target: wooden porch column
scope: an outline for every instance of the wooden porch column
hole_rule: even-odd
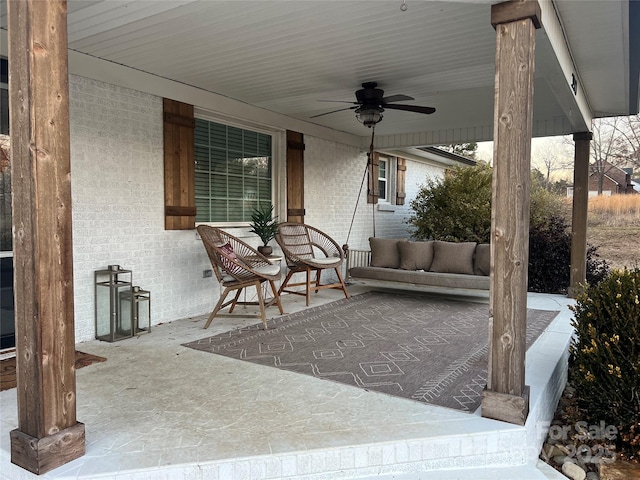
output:
[[[482,399],[482,416],[522,425],[526,422],[529,409],[529,388],[525,383],[527,283],[529,247],[530,163],[533,99],[535,30],[540,27],[540,10],[537,1],[510,1],[492,6],[491,24],[496,28],[496,55],[494,129],[494,161],[492,201],[491,276],[490,307],[491,329],[488,384]]]
[[[568,296],[575,298],[581,289],[580,285],[586,281],[587,235],[588,191],[588,184],[590,148],[590,142],[592,138],[592,132],[580,132],[573,135],[575,146],[574,169],[574,182],[572,216],[571,263],[570,272],[570,284],[568,292]]]
[[[67,8],[65,0],[8,0],[10,122],[11,134],[14,243],[16,341],[18,428],[10,432],[12,462],[36,474],[42,474],[83,455],[85,451],[85,425],[76,421],[75,349],[74,327],[70,167],[69,102],[67,55]]]

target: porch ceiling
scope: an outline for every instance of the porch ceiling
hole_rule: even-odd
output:
[[[206,90],[260,108],[355,135],[366,136],[370,131],[356,121],[351,110],[315,118],[309,117],[339,108],[342,104],[318,102],[327,99],[354,101],[354,92],[364,81],[377,81],[388,95],[404,93],[417,99],[406,104],[435,106],[438,111],[432,115],[387,110],[375,133],[388,136],[429,131],[474,130],[473,139],[492,139],[495,33],[489,22],[492,1],[472,0],[464,2],[407,0],[407,12],[400,11],[401,0],[341,1],[316,0],[304,1],[196,1],[184,0],[164,1],[68,0],[68,37],[71,50]],[[629,40],[629,1],[540,1],[544,16],[558,21],[560,36],[546,25],[537,36],[535,99],[534,108],[535,135],[547,135],[584,130],[591,116],[630,114],[638,111],[638,59]],[[6,29],[6,0],[1,0],[0,27]],[[576,97],[569,87],[572,72],[580,83]]]

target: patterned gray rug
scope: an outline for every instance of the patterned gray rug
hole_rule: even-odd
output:
[[[261,323],[185,344],[190,348],[313,376],[384,393],[469,412],[475,411],[480,404],[482,391],[487,381],[488,327],[488,305],[415,295],[370,292],[270,320],[268,330],[264,331]],[[558,312],[528,309],[527,314],[527,349],[532,344],[556,316]]]

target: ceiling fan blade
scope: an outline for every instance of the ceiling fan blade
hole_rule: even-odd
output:
[[[406,101],[415,100],[414,98],[407,95],[399,94],[398,95],[394,95],[382,98],[381,100],[383,104],[397,102],[402,101]]]
[[[321,102],[325,102],[342,103],[357,104],[357,102],[350,101],[332,100],[317,100],[317,101]]]
[[[310,118],[314,118],[330,114],[342,111],[348,110],[352,110],[358,108],[355,106],[351,106],[353,107],[348,107],[340,109],[327,112],[316,115],[309,117]]]
[[[432,107],[419,106],[411,105],[386,104],[385,104],[384,107],[386,109],[391,109],[407,111],[418,113],[429,114],[435,113],[436,109]]]

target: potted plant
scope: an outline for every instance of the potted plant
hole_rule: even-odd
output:
[[[258,247],[258,251],[264,255],[267,256],[272,253],[272,247],[267,245],[275,236],[278,230],[277,217],[273,217],[273,205],[269,204],[264,204],[256,208],[254,208],[251,215],[250,232],[257,234],[263,243],[263,245]]]

